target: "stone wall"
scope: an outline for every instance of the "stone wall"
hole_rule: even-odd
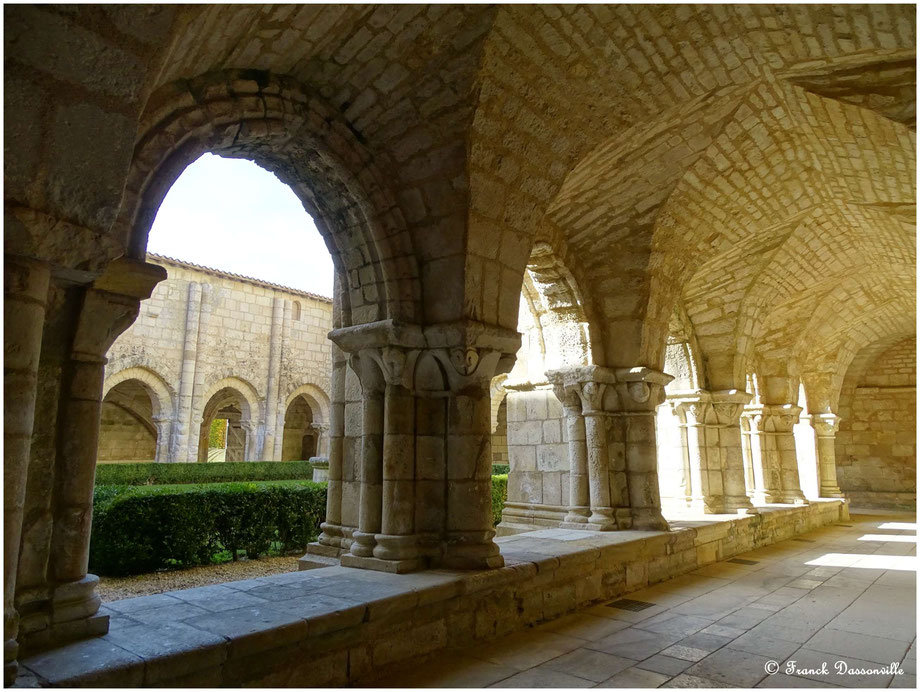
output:
[[[47,686],[284,687],[374,686],[374,680],[404,666],[416,656],[475,645],[594,604],[598,604],[722,560],[848,519],[847,505],[839,500],[822,500],[803,507],[766,508],[761,514],[722,521],[675,523],[668,532],[592,532],[546,531],[498,538],[507,566],[486,572],[444,571],[397,575],[329,567],[110,603],[105,611],[113,620],[112,632],[103,639],[77,643],[60,652],[24,660],[24,667]],[[184,600],[194,594],[196,601],[221,602],[222,612],[205,612]],[[169,636],[159,624],[136,624],[135,615],[155,623],[171,611]]]
[[[551,389],[542,388],[519,391],[510,390],[507,395],[507,432],[508,454],[511,471],[509,477],[508,496],[499,533],[558,525],[563,520],[569,499],[569,457],[562,406]]]
[[[100,442],[98,452],[99,462],[129,461],[154,461],[156,452],[156,434],[147,427],[140,423],[135,415],[118,406],[105,403],[103,407],[100,428]]]
[[[836,442],[836,453],[839,485],[854,505],[887,508],[916,507],[916,338],[900,342],[879,356],[856,381],[849,374],[844,383],[840,406],[841,423]]]
[[[143,304],[135,323],[119,337],[109,351],[103,392],[110,398],[131,383],[148,394],[147,410],[161,439],[159,461],[200,461],[208,422],[216,413],[214,402],[229,391],[242,410],[240,423],[247,434],[246,457],[273,460],[301,455],[300,440],[306,432],[298,430],[298,442],[284,441],[285,419],[290,406],[309,406],[312,424],[327,425],[329,418],[328,392],[332,353],[326,336],[332,324],[332,300],[304,292],[150,254],[147,261],[164,267],[169,275]],[[127,423],[110,412],[103,417],[99,461],[146,459],[136,447],[121,446]]]

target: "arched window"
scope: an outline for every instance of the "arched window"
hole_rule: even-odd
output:
[[[300,302],[295,300],[293,303],[292,312],[292,316],[293,320],[298,321],[301,319],[301,307]]]

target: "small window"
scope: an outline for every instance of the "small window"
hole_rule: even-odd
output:
[[[299,301],[294,301],[292,310],[293,320],[298,321],[301,319],[301,306]]]

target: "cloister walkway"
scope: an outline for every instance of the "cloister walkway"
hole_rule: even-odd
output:
[[[691,573],[628,595],[630,600],[652,605],[635,610],[600,605],[473,648],[441,653],[427,661],[408,662],[401,674],[368,682],[373,687],[606,687],[617,688],[644,687],[883,687],[916,688],[916,519],[914,515],[851,514],[851,520],[703,567]],[[894,662],[904,673],[853,674],[854,670],[890,669]],[[798,676],[785,673],[793,660]]]

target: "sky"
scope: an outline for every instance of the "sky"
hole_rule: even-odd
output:
[[[331,297],[333,282],[333,265],[324,241],[293,191],[271,173],[249,161],[206,154],[187,167],[166,195],[149,234],[148,251],[158,254]]]

